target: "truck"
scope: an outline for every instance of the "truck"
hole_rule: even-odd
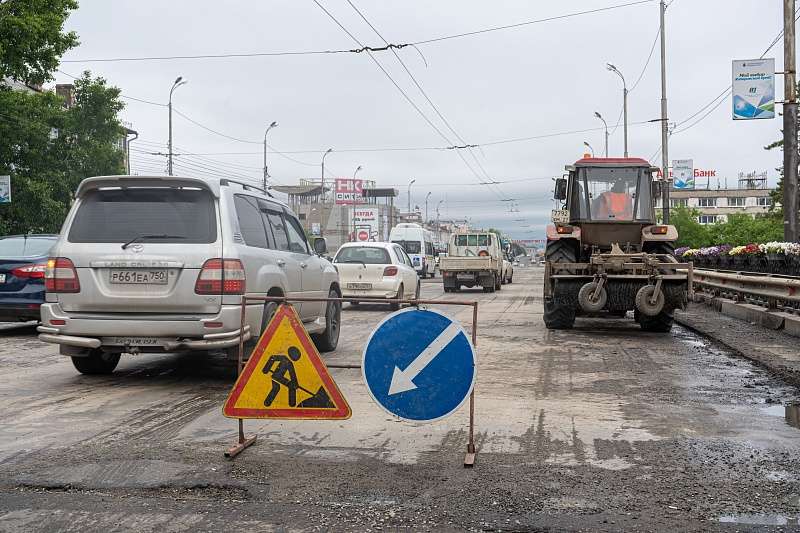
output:
[[[657,223],[655,215],[655,199],[660,197],[661,183],[653,179],[658,168],[639,158],[584,158],[566,167],[567,177],[556,180],[554,194],[560,208],[552,211],[552,224],[547,227],[544,281],[544,321],[547,329],[569,329],[573,326],[576,316],[600,316],[625,317],[630,310],[643,331],[666,332],[671,330],[675,309],[683,308],[691,293],[691,264],[680,264],[673,254],[678,233],[675,226]]]
[[[442,277],[445,292],[454,292],[459,290],[463,287],[474,287],[481,286],[485,292],[493,292],[500,289],[506,280],[504,276],[504,255],[498,234],[486,232],[466,232],[453,234],[450,238],[447,257],[440,257],[439,267]]]

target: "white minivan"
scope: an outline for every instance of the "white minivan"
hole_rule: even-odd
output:
[[[435,260],[433,239],[431,233],[419,224],[413,223],[400,223],[390,231],[390,242],[399,244],[406,252],[411,259],[414,267],[421,279],[425,279],[427,276],[434,277],[436,265]]]

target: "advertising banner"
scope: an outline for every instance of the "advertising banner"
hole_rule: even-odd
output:
[[[676,189],[694,189],[694,174],[693,159],[688,160],[673,160],[673,187]]]
[[[0,202],[11,202],[11,191],[10,176],[6,175],[0,177]]]
[[[354,206],[351,212],[352,214],[350,223],[350,227],[354,229],[354,241],[360,242],[371,241],[378,241],[379,229],[379,216],[377,208],[365,208],[361,206]]]
[[[357,204],[361,203],[363,199],[362,180],[337,178],[335,181],[334,202],[336,204]]]
[[[732,61],[733,71],[733,82],[732,86],[733,104],[733,120],[762,119],[771,119],[775,117],[775,85],[774,80],[775,74],[774,59],[759,59],[755,60],[736,60]]]

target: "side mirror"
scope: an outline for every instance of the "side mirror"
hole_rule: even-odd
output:
[[[319,255],[323,254],[327,252],[327,241],[323,236],[314,238],[313,246],[315,254]]]
[[[554,199],[559,200],[565,200],[567,193],[567,180],[564,178],[560,178],[555,180]]]
[[[662,194],[661,187],[661,183],[657,181],[656,181],[652,183],[652,195],[653,199],[660,199]]]

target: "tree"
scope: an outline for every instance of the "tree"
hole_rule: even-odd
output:
[[[124,105],[119,99],[120,89],[108,86],[103,78],[92,79],[88,71],[75,81],[75,104],[69,109],[63,109],[63,98],[50,91],[35,93],[0,88],[0,107],[3,111],[0,122],[0,175],[11,175],[12,203],[0,205],[0,233],[58,232],[72,202],[74,192],[82,179],[95,175],[124,174],[123,152],[115,145],[125,133],[117,117]]]
[[[77,0],[0,0],[0,81],[6,78],[26,83],[39,84],[52,79],[52,73],[58,66],[59,59],[63,53],[79,44],[77,36],[74,32],[64,32],[64,24],[71,11],[78,8]]]
[[[743,213],[732,213],[727,216],[727,222],[719,222],[713,227],[712,232],[715,236],[713,244],[730,244],[734,246],[742,246],[754,243],[763,243],[783,240],[783,228],[782,219],[778,220],[771,214],[758,214],[753,216]]]
[[[683,247],[697,248],[710,246],[713,240],[707,226],[701,225],[698,221],[697,217],[701,214],[699,210],[693,207],[689,207],[680,205],[670,210],[670,223],[675,226],[678,231],[678,238],[675,244],[676,248]]]

